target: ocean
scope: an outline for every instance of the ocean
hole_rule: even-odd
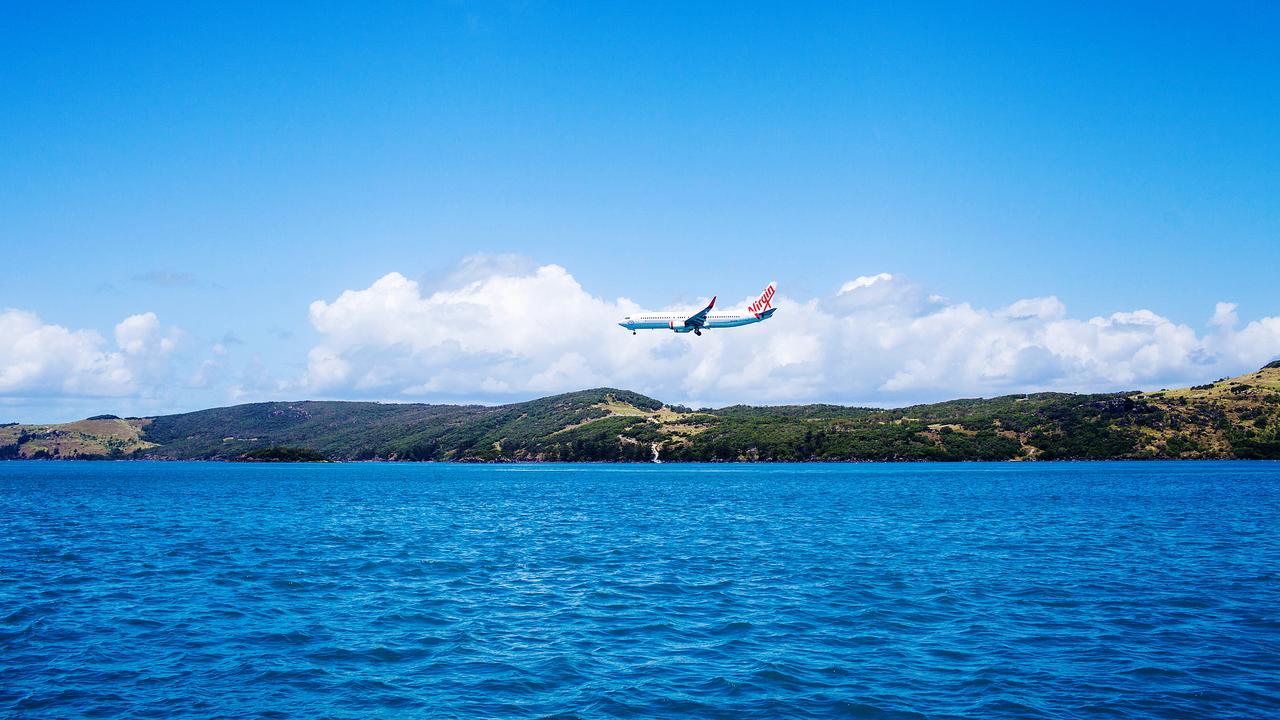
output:
[[[999,464],[598,465],[296,464],[0,462],[0,717],[526,718],[677,717],[770,718],[1262,718],[1280,715],[1280,464],[1263,462],[1152,462]]]

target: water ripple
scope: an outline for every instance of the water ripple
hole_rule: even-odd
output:
[[[1280,716],[1280,465],[1272,463],[1119,463],[923,465],[633,466],[255,465],[9,462],[0,470],[0,717],[379,717],[1210,718]]]

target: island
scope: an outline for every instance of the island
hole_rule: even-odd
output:
[[[643,462],[720,461],[1023,461],[1131,459],[1280,459],[1280,360],[1251,373],[1182,389],[1094,394],[1036,393],[951,401],[892,409],[833,405],[741,406],[694,410],[621,389],[598,388],[500,406],[330,401],[264,402],[145,418],[100,415],[72,423],[41,425],[11,423],[0,426],[0,459],[120,459],[265,461]]]

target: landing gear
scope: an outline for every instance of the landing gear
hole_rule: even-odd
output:
[[[700,329],[695,328],[694,331],[695,335],[700,336],[701,336],[702,333]]]
[[[633,332],[633,336],[637,335],[637,333],[634,329]]]

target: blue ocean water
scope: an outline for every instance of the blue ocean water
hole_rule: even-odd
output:
[[[1280,716],[1280,464],[1238,462],[1005,464],[731,465],[540,465],[104,463],[0,462],[0,717],[726,717],[1218,718]]]

